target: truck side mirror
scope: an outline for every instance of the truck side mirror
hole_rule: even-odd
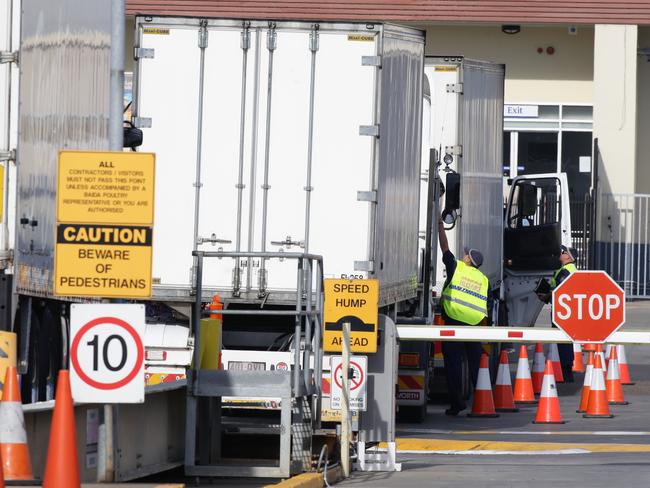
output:
[[[441,216],[444,223],[448,225],[454,224],[457,218],[457,211],[460,207],[460,174],[453,172],[449,172],[446,176],[445,206]]]
[[[128,126],[123,127],[123,147],[128,148],[134,149],[134,148],[142,145],[143,139],[143,133],[141,129],[135,127],[131,122],[125,121]]]
[[[521,194],[521,215],[526,216],[535,215],[537,208],[537,189],[534,185],[528,184],[523,184],[520,186]]]

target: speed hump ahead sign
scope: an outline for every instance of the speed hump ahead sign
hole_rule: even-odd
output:
[[[324,279],[325,300],[323,346],[325,352],[342,352],[342,328],[344,323],[350,323],[350,344],[352,352],[360,352],[373,353],[377,351],[377,331],[378,313],[379,281],[374,279],[366,280]]]
[[[144,388],[145,384],[144,365],[145,354],[143,340],[145,329],[145,310],[143,304],[71,304],[71,330],[70,355],[71,385],[73,400],[79,403],[144,403]]]

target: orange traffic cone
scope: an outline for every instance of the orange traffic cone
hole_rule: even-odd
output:
[[[534,396],[533,386],[528,359],[527,349],[525,345],[521,345],[515,382],[514,393],[514,399],[515,403],[533,404],[537,402]]]
[[[617,348],[613,347],[611,351],[611,358],[609,364],[606,381],[606,390],[608,402],[611,405],[626,405],[630,402],[625,401],[619,373],[617,352]]]
[[[533,390],[535,394],[540,394],[543,381],[545,363],[546,360],[543,351],[543,347],[541,343],[537,343],[536,346],[533,362],[532,378]]]
[[[33,476],[27,441],[22,404],[19,390],[16,366],[9,366],[6,371],[2,400],[0,402],[0,457],[3,463],[4,478],[8,481],[21,480],[32,480]]]
[[[3,465],[2,461],[2,457],[0,455],[0,488],[5,488],[4,477],[2,465]]]
[[[488,362],[488,355],[484,353],[481,357],[476,388],[474,394],[474,399],[471,413],[468,414],[468,417],[497,417],[499,416],[495,411],[492,393]]]
[[[555,379],[556,382],[564,382],[564,379],[558,349],[557,344],[551,343],[549,346],[549,359],[552,362]]]
[[[494,396],[495,410],[501,412],[517,412],[520,410],[515,407],[512,387],[507,350],[503,349],[500,355],[500,362],[495,385]]]
[[[580,343],[574,343],[573,346],[574,354],[574,358],[572,370],[574,372],[581,373],[585,373],[585,367],[583,359],[582,349]]]
[[[596,347],[596,355],[600,356],[601,358],[601,366],[604,374],[606,374],[607,370],[606,361],[605,355],[603,351],[603,347],[601,344],[597,344]]]
[[[536,417],[533,423],[560,424],[565,423],[561,415],[560,408],[555,379],[554,367],[550,358],[546,363],[542,388]]]
[[[70,386],[69,371],[60,369],[58,377],[53,415],[43,483],[43,488],[80,488],[80,481],[76,442],[76,433],[72,399]]]
[[[606,366],[607,370],[609,368],[609,364],[611,357],[611,352],[613,348],[613,346],[612,344],[608,344],[606,345],[605,354],[606,362]]]
[[[594,352],[589,350],[588,354],[587,365],[584,378],[583,388],[581,394],[581,399],[579,407],[576,411],[578,413],[585,413],[587,410],[590,387],[593,373],[594,359]]]
[[[592,373],[587,410],[582,416],[586,418],[612,418],[613,416],[610,412],[606,392],[604,376],[602,368],[602,360],[600,355],[596,354],[594,361],[594,367]]]
[[[619,371],[622,385],[634,385],[635,383],[631,381],[630,375],[629,368],[626,357],[625,349],[624,345],[621,344],[617,346],[617,351],[619,363]]]
[[[586,343],[588,344],[584,344],[583,349],[585,352],[589,352],[590,351],[595,352],[596,350],[596,345],[592,343]]]

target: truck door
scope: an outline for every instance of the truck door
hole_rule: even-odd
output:
[[[536,296],[534,291],[540,279],[550,276],[559,266],[560,245],[571,246],[571,223],[568,187],[566,173],[530,175],[515,178],[512,182],[508,202],[505,210],[504,247],[504,265],[506,298],[508,305],[510,324],[520,326],[533,325],[543,305]]]

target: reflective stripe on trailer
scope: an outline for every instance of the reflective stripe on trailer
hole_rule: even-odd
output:
[[[417,375],[399,374],[398,378],[399,386],[399,390],[423,390],[425,380],[424,375]]]
[[[560,329],[528,327],[524,328],[504,327],[462,326],[448,326],[397,324],[397,329],[400,340],[411,340],[434,341],[438,340],[457,341],[495,342],[558,343],[572,343],[571,339]],[[650,331],[622,331],[616,332],[609,337],[606,342],[616,344],[650,344]]]

